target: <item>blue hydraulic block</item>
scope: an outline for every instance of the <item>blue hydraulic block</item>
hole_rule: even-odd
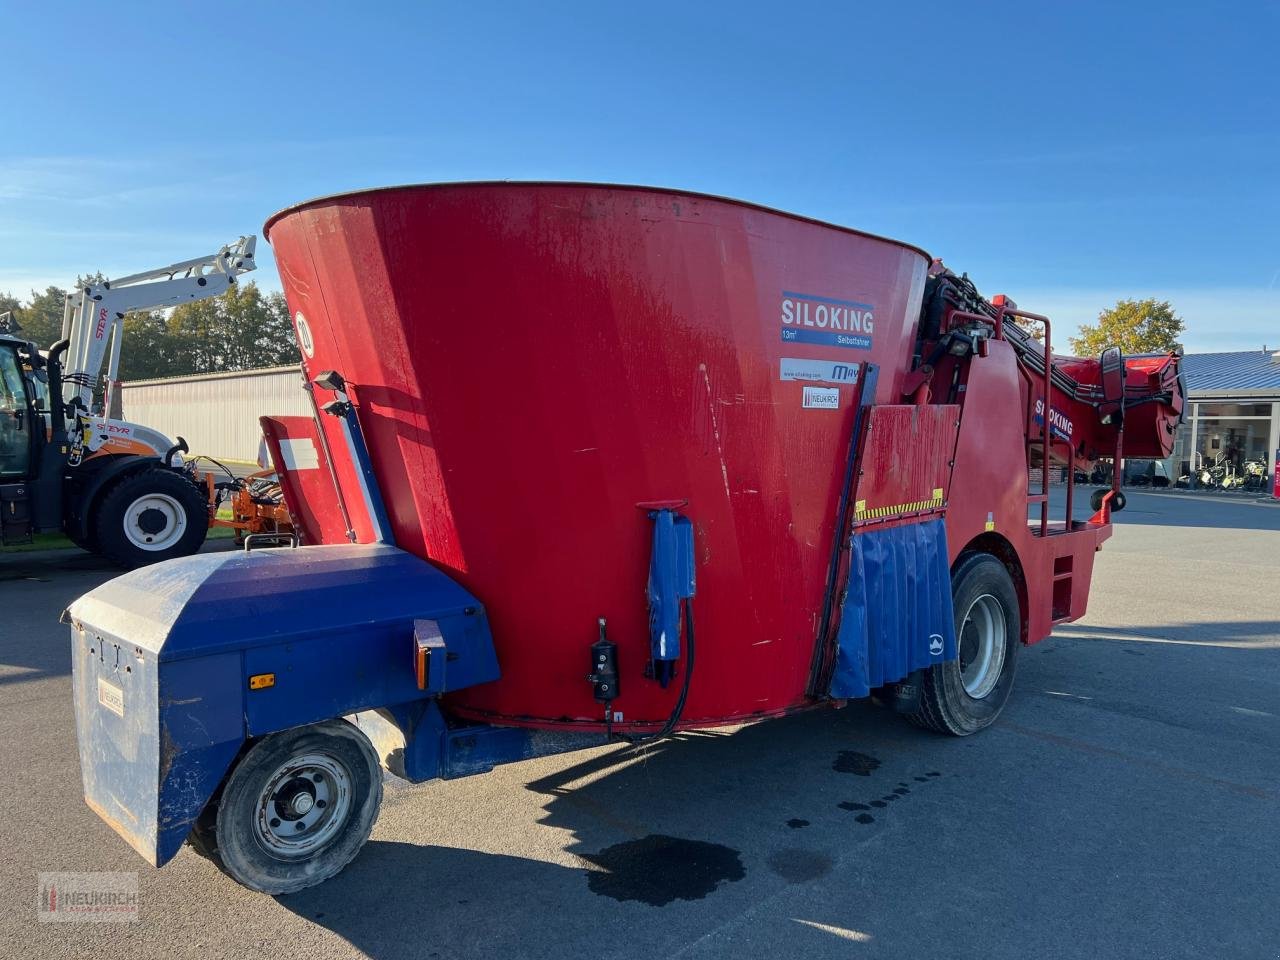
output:
[[[694,545],[692,525],[689,519],[672,509],[663,508],[649,512],[653,525],[653,543],[647,588],[651,649],[654,676],[663,687],[667,686],[674,673],[674,664],[681,656],[682,601],[692,598],[695,592]]]

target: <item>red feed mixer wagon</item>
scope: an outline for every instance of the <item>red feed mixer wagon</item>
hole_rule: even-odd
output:
[[[1089,520],[1071,519],[1074,472],[1100,458],[1168,456],[1184,398],[1176,355],[1077,359],[1053,355],[1051,322],[979,291],[913,246],[736,201],[684,192],[605,185],[485,183],[399,187],[314,200],[274,215],[267,226],[296,328],[316,417],[262,419],[304,547],[183,557],[131,572],[81,597],[69,608],[82,771],[87,802],[155,866],[167,862],[187,839],[243,885],[278,894],[335,875],[367,840],[381,797],[381,765],[412,781],[468,775],[531,756],[840,704],[875,692],[923,727],[964,736],[991,724],[1008,697],[1018,650],[1085,612],[1093,561],[1124,494],[1097,491]],[[1050,508],[1049,476],[1065,468],[1067,511]]]

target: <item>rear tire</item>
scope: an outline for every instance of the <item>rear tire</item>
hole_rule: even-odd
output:
[[[347,721],[333,720],[272,734],[254,744],[231,771],[213,810],[206,810],[188,838],[195,851],[215,863],[227,875],[249,889],[273,895],[295,892],[332,878],[354,858],[369,837],[382,800],[382,770],[377,756],[365,735]]]
[[[951,577],[958,658],[927,668],[921,685],[920,709],[908,718],[919,726],[957,736],[968,736],[992,724],[1008,700],[1016,672],[1016,658],[1021,642],[1021,616],[1017,593],[1006,566],[988,553],[974,553],[961,557]]]
[[[197,552],[205,540],[208,529],[208,507],[205,497],[193,483],[180,473],[162,467],[149,467],[126,475],[109,486],[94,508],[92,525],[93,539],[97,551],[126,570]]]

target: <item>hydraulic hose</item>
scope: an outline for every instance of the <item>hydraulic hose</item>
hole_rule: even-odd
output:
[[[678,698],[669,717],[661,729],[655,733],[636,736],[618,733],[615,737],[632,745],[637,745],[656,741],[664,738],[672,733],[682,716],[694,671],[696,646],[694,619],[691,600],[685,599],[684,604],[685,618],[687,626],[687,648],[684,678]],[[607,739],[614,739],[611,729],[611,724],[607,724]]]

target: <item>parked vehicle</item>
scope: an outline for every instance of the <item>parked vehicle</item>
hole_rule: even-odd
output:
[[[239,276],[254,269],[255,237],[243,237],[215,253],[122,278],[91,283],[67,295],[61,339],[46,351],[24,339],[13,317],[0,330],[0,542],[7,545],[31,542],[33,532],[62,531],[76,544],[128,568],[197,552],[215,518],[221,499],[245,487],[235,476],[213,481],[183,459],[187,443],[114,414],[126,314],[133,310],[165,308],[206,299],[226,291]],[[258,523],[256,517],[239,525],[252,532],[276,528]]]
[[[1246,461],[1244,465],[1242,489],[1247,491],[1264,492],[1269,488],[1267,470],[1268,463],[1266,459],[1260,458]]]
[[[983,299],[972,282],[909,245],[739,202],[677,191],[602,185],[493,183],[394,188],[317,200],[284,210],[267,223],[309,379],[322,400],[318,417],[263,418],[268,445],[304,548],[201,555],[136,570],[88,592],[68,608],[81,765],[87,802],[151,864],[164,865],[186,841],[250,889],[283,894],[338,873],[367,839],[381,802],[382,766],[413,782],[483,773],[494,765],[620,739],[636,742],[699,727],[752,722],[877,694],[922,728],[964,737],[992,724],[1009,698],[1019,649],[1084,614],[1096,552],[1109,535],[1119,484],[1099,493],[1097,514],[1080,523],[1049,509],[1049,465],[1091,470],[1094,457],[1166,457],[1184,402],[1177,355],[1071,358],[1052,353],[1052,323],[1003,297]],[[1018,320],[1041,325],[1042,343],[1019,328]]]
[[[1157,460],[1128,460],[1125,464],[1125,486],[1148,487],[1155,489],[1166,488],[1170,486],[1170,480],[1163,461]]]

